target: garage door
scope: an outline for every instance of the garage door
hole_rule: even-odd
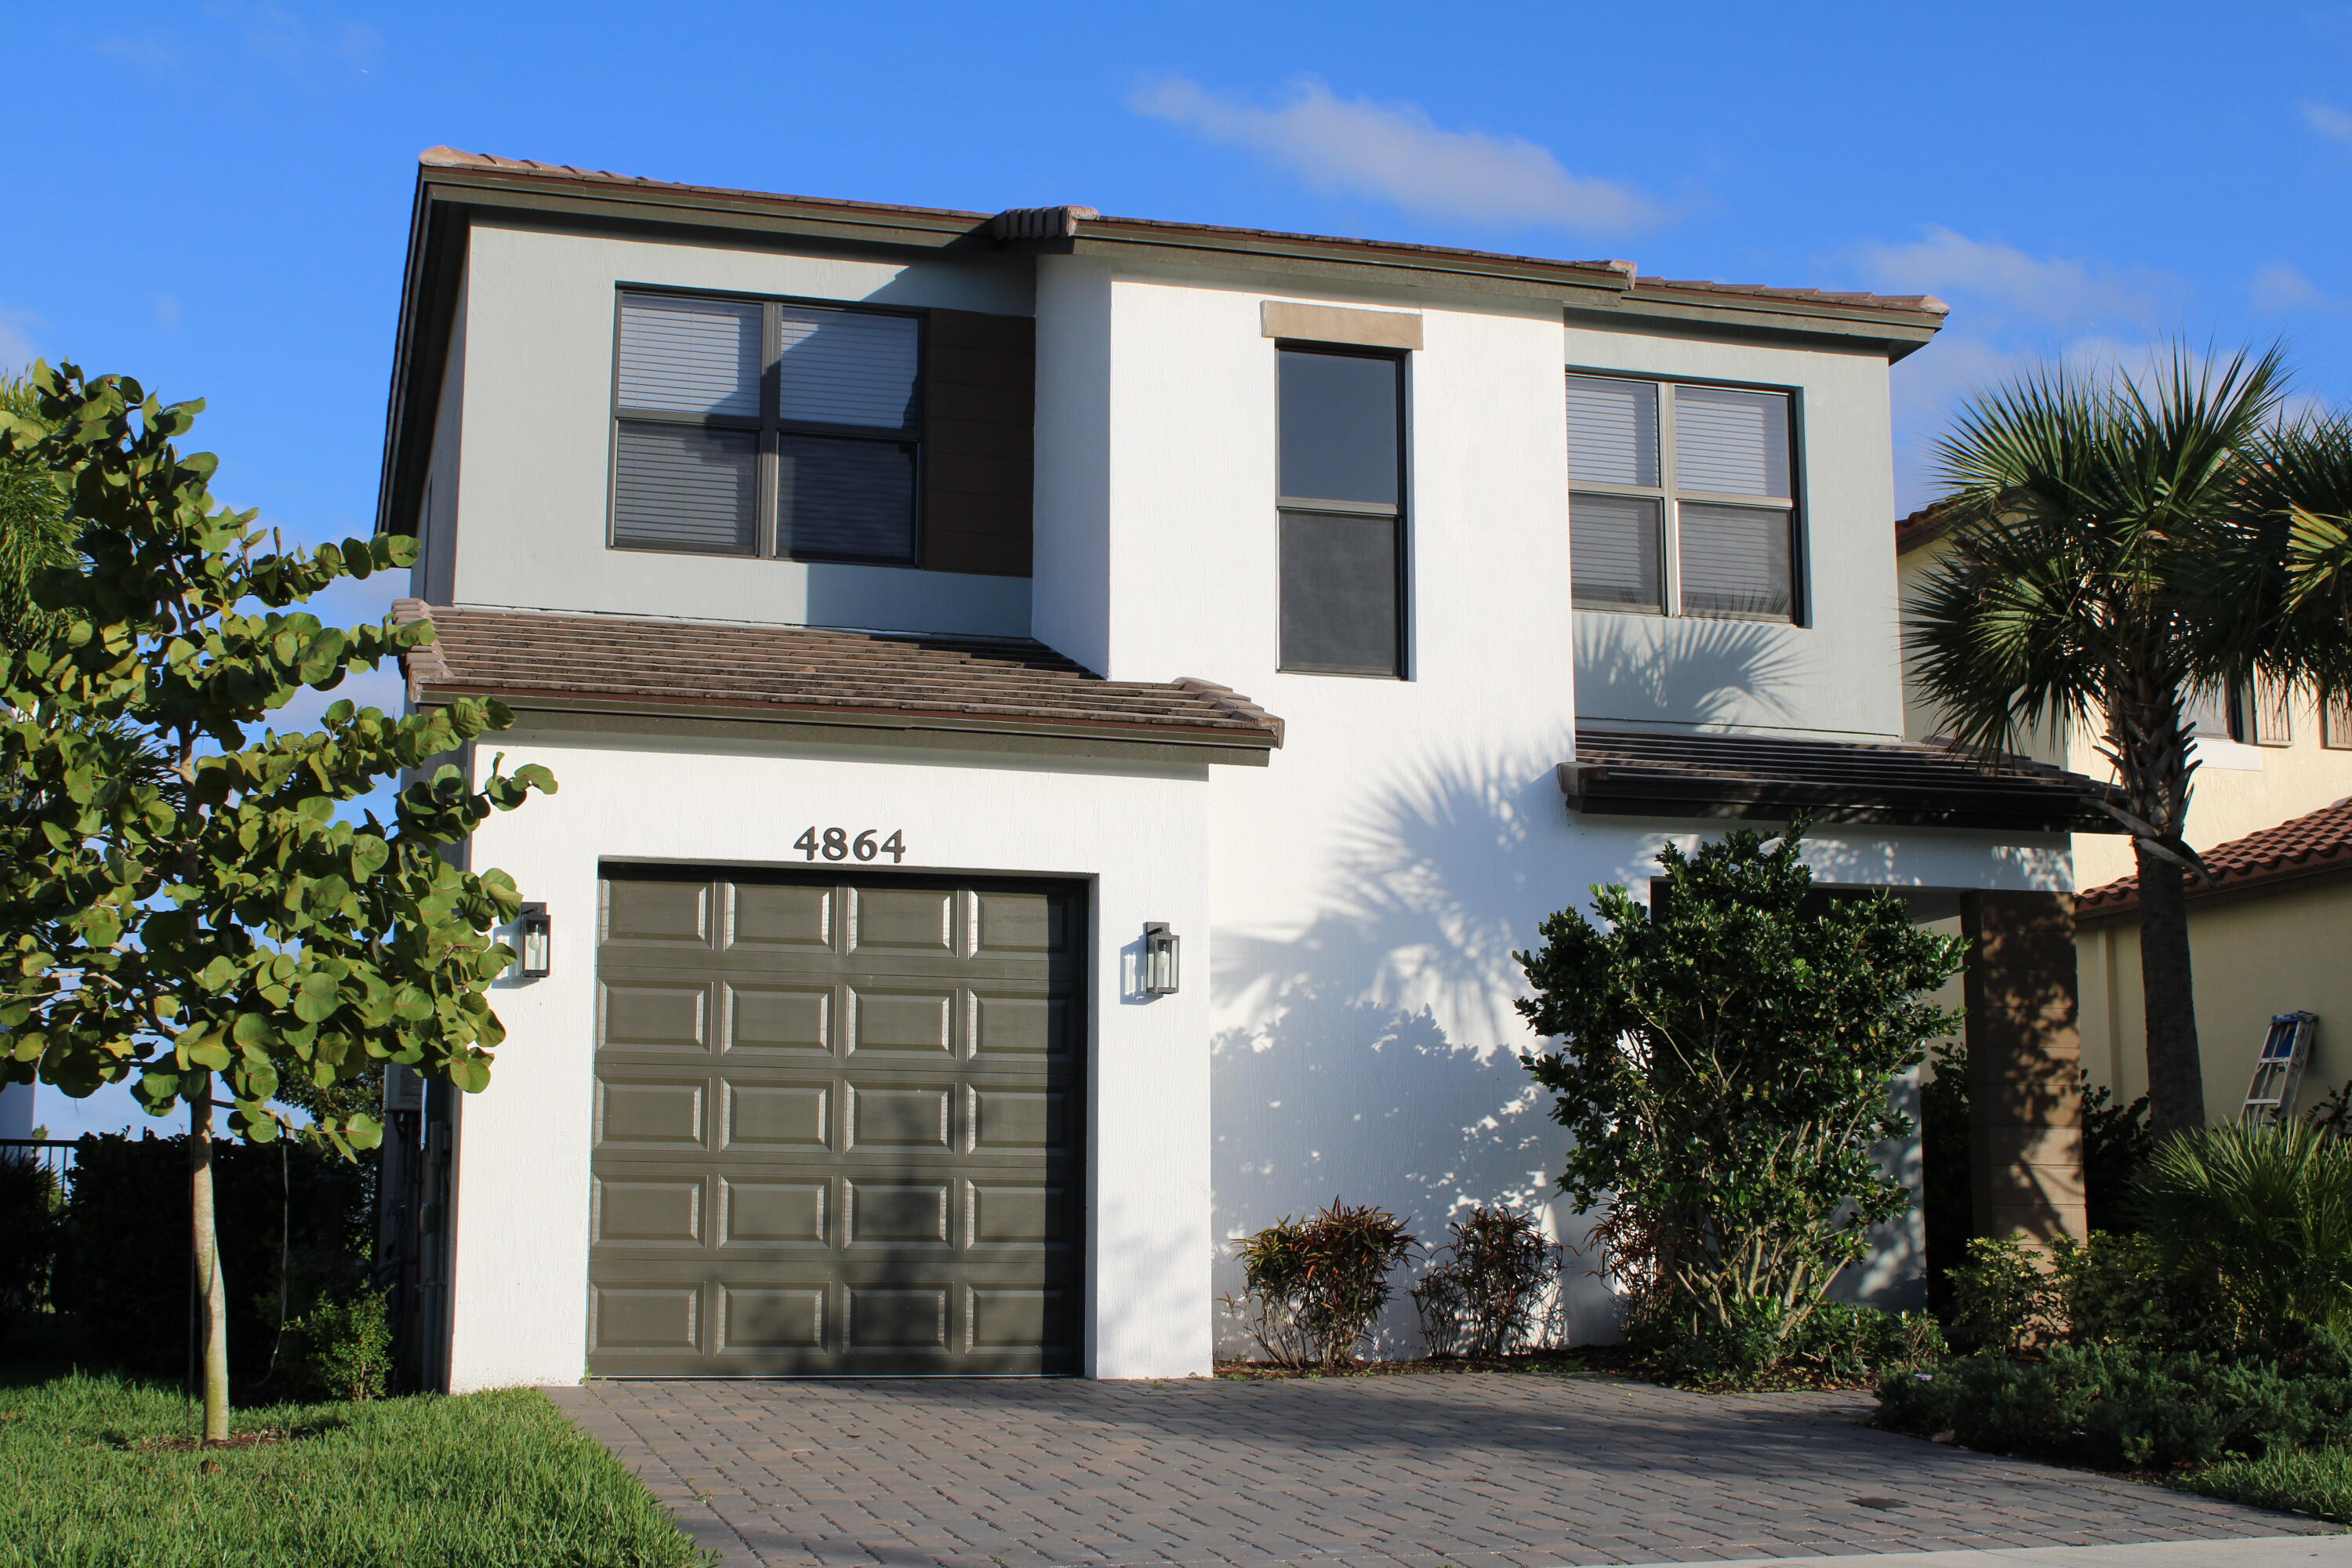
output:
[[[934,879],[811,879],[609,868],[602,887],[589,1365],[596,1375],[972,1374],[1077,1371],[1082,1224],[1083,897],[1074,885]]]

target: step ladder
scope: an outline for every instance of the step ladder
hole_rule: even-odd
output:
[[[2290,1113],[2308,1059],[2317,1016],[2306,1010],[2273,1016],[2239,1119],[2240,1122],[2283,1120]]]

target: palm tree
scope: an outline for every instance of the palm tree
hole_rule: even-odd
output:
[[[47,474],[20,458],[0,456],[0,646],[19,647],[31,622],[42,614],[32,602],[32,582],[42,570],[73,564],[74,531],[65,497]],[[37,395],[26,380],[0,377],[0,412],[32,415]]]
[[[2014,750],[2025,731],[2063,725],[2091,730],[2122,787],[2121,820],[2133,834],[2139,888],[2142,980],[2152,1121],[2164,1131],[2202,1125],[2204,1104],[2185,902],[2186,875],[2202,866],[2182,837],[2196,765],[2189,706],[2197,696],[2260,669],[2289,679],[2308,674],[2307,649],[2283,639],[2284,486],[2274,461],[2286,375],[2278,350],[2215,365],[2177,346],[2145,384],[2120,370],[2041,369],[1978,397],[1935,450],[1952,531],[1950,550],[1907,608],[1915,677],[1962,742],[1988,750]]]

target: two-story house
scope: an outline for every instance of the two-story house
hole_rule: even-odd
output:
[[[1470,1202],[1549,1205],[1559,1137],[1521,1070],[1516,949],[1597,881],[1647,886],[1657,847],[1738,820],[1818,816],[1811,858],[1827,883],[1899,888],[1925,919],[1959,914],[1981,936],[1982,1058],[2024,1084],[2072,1075],[2069,832],[2085,824],[2084,781],[2027,763],[1986,770],[1903,738],[1886,369],[1938,329],[1936,301],[1656,280],[1631,267],[1119,218],[1069,205],[983,215],[706,189],[435,149],[423,158],[397,346],[380,526],[423,541],[407,616],[430,616],[440,639],[407,662],[412,701],[496,693],[519,721],[467,764],[543,763],[562,790],[485,827],[470,854],[513,874],[532,903],[519,972],[493,997],[509,1035],[481,1095],[395,1089],[394,1241],[424,1374],[452,1388],[594,1375],[986,1373],[1181,1375],[1212,1368],[1235,1235],[1339,1198],[1390,1206],[1430,1241]],[[1992,1203],[2044,1229],[2079,1225],[2079,1138],[2057,1098],[2027,1095],[1981,1142]],[[1854,1290],[1890,1302],[1916,1293],[1916,1227],[1890,1226]],[[1611,1302],[1589,1281],[1570,1304],[1579,1333],[1607,1333]]]

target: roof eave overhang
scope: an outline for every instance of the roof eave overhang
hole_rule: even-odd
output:
[[[2192,912],[2304,889],[2316,884],[2352,879],[2352,853],[2325,854],[2288,867],[2251,873],[2225,874],[2220,883],[2207,883],[2197,878],[2189,879],[2184,899]],[[2137,921],[2142,906],[2136,891],[2126,898],[2104,900],[2093,905],[2077,905],[2078,926],[2101,927]]]
[[[430,709],[460,698],[495,698],[516,715],[519,727],[588,734],[724,738],[775,737],[786,730],[801,741],[856,745],[890,745],[1136,761],[1265,766],[1280,738],[1271,731],[1209,730],[1178,725],[1079,723],[950,712],[896,710],[834,704],[742,703],[592,696],[571,692],[484,687],[441,681],[411,681],[411,706]]]
[[[2036,834],[2123,831],[2114,821],[2076,797],[1990,786],[1979,790],[1890,786],[1858,789],[1797,783],[1659,776],[1629,770],[1610,770],[1570,763],[1561,764],[1557,777],[1570,809],[1580,815],[1675,819],[1689,818],[1784,823],[1801,815],[1814,821]]]

